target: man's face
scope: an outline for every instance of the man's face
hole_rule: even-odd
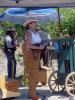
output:
[[[16,35],[16,31],[12,31],[13,36],[15,37]]]

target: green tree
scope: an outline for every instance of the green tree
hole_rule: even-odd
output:
[[[60,8],[60,15],[61,13],[64,17],[62,21],[61,19],[61,28],[63,35],[68,34],[75,34],[75,8]],[[23,36],[24,31],[24,27],[22,25],[9,23],[10,22],[0,22],[0,26],[4,28],[0,28],[0,36],[2,32],[3,35],[5,33],[6,29],[10,28],[15,27],[17,31],[17,36]],[[47,22],[49,23],[41,24],[40,25],[40,26],[43,30],[48,32],[51,36],[53,38],[57,38],[59,36],[58,32],[58,28],[57,23],[51,22]],[[0,13],[4,12],[7,8],[0,8]]]
[[[63,22],[62,20],[61,22],[62,30],[63,34],[75,34],[75,8],[61,8],[60,10],[60,14],[61,12],[64,16]]]

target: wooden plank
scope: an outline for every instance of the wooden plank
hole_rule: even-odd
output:
[[[9,91],[5,89],[2,89],[2,94],[3,92],[2,99],[7,98],[16,97],[20,96],[20,92],[19,91],[17,92]]]
[[[0,75],[0,87],[2,91],[2,94],[3,92],[2,98],[7,98],[20,96],[20,93],[18,88],[19,86],[19,81],[14,79],[6,80],[6,79],[4,75]]]

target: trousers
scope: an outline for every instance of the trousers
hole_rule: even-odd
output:
[[[13,53],[9,51],[8,50],[6,54],[7,60],[7,66],[8,74],[8,78],[15,78],[16,76],[16,64],[15,53]]]

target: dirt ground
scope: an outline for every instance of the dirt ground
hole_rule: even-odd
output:
[[[70,100],[69,97],[69,96],[65,91],[61,93],[53,93],[53,92],[49,90],[51,89],[47,86],[43,87],[38,88],[37,86],[37,94],[39,98],[39,100]],[[19,76],[24,74],[24,67],[23,62],[23,58],[19,58],[18,55],[19,52],[21,52],[21,48],[18,48],[16,52],[17,66],[17,71],[16,76]],[[5,55],[0,48],[0,74],[5,73],[3,74],[7,75],[7,60]],[[28,96],[27,92],[28,94],[28,88],[26,87],[21,87],[19,88],[21,95],[21,96],[17,98],[11,99],[9,100],[29,100],[27,94]],[[54,65],[51,65],[55,67],[53,67],[56,71],[57,69],[57,62],[55,59],[52,63]],[[41,99],[43,98],[44,95],[45,97],[45,99]]]
[[[24,70],[23,57],[20,57],[19,54],[20,53],[22,52],[21,45],[18,49],[17,47],[16,55],[17,67],[17,71],[16,76],[19,76],[24,74]],[[0,49],[0,75],[2,73],[6,75],[7,75],[7,60],[6,56],[2,51],[2,49]],[[57,67],[57,62],[58,61],[54,60],[52,62],[52,66],[56,71]]]
[[[18,48],[16,52],[16,56],[17,66],[17,71],[16,76],[19,76],[24,74],[24,70],[23,59],[22,57],[19,57],[19,53],[21,52],[21,48]],[[0,49],[0,74],[5,74],[7,77],[7,60],[6,56],[2,51],[2,49]]]

